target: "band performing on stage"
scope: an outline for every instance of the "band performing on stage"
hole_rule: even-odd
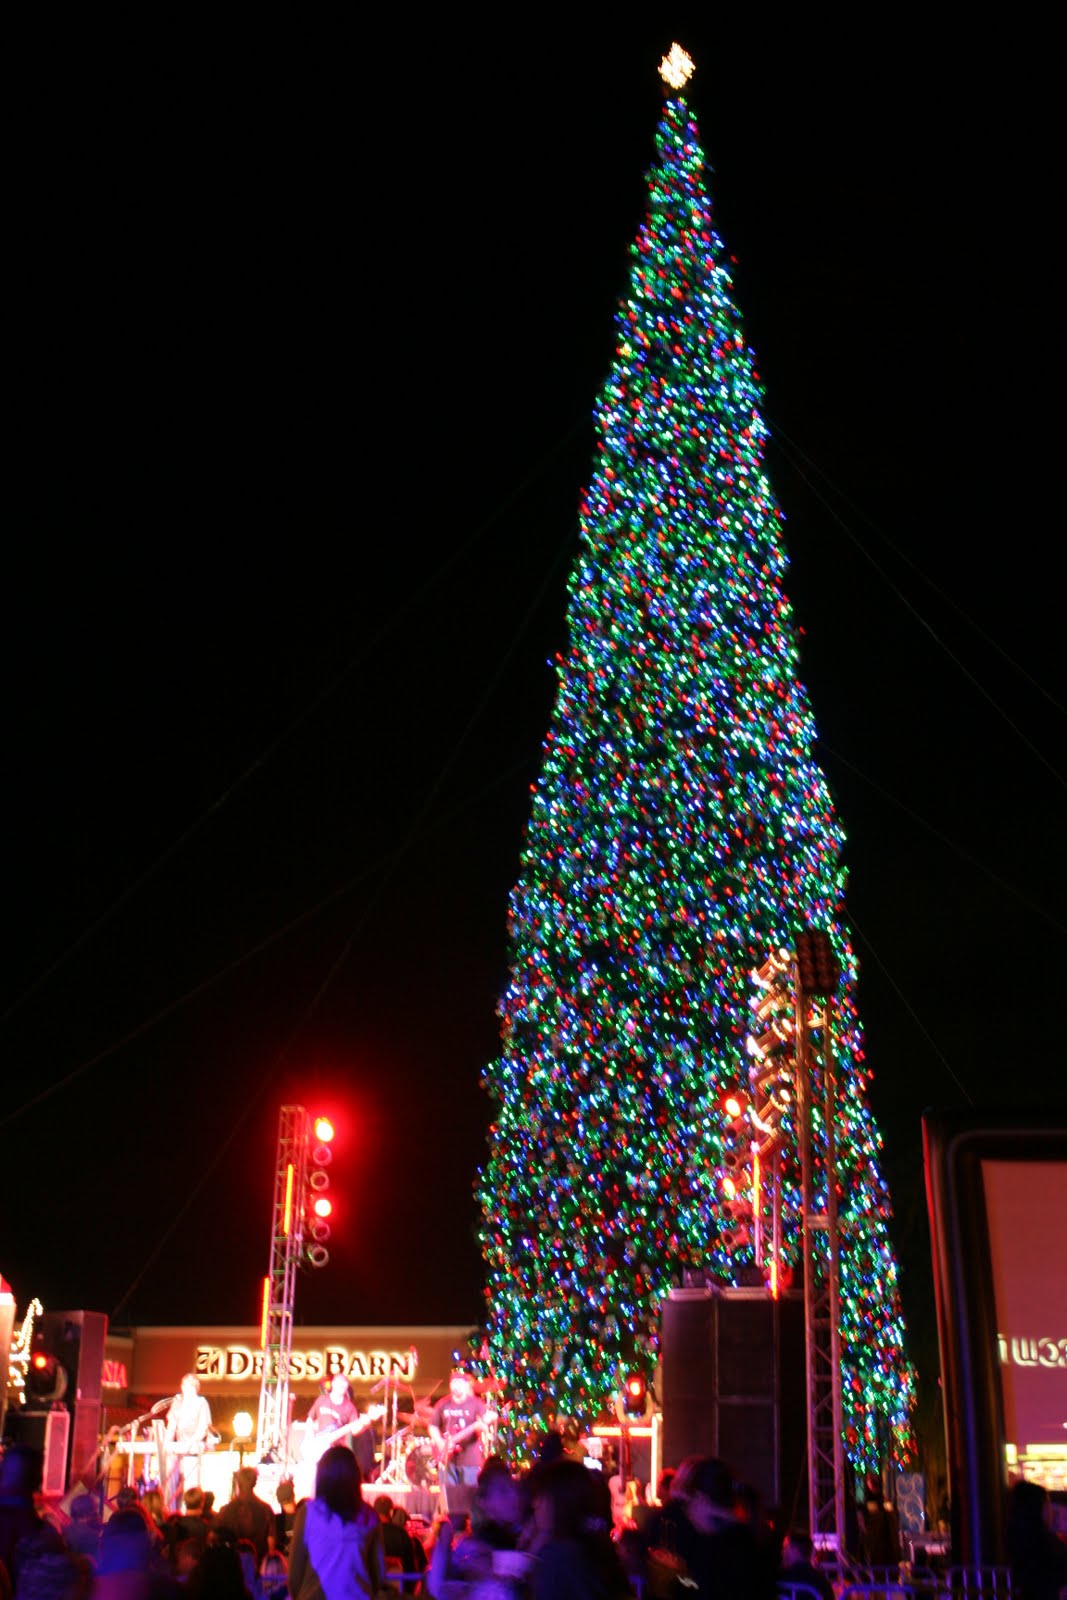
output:
[[[283,1458],[277,1463],[294,1481],[299,1499],[314,1492],[316,1468],[328,1448],[341,1444],[355,1455],[363,1483],[396,1492],[427,1513],[438,1511],[457,1515],[469,1510],[479,1472],[494,1449],[498,1414],[485,1398],[498,1386],[456,1367],[450,1375],[447,1394],[418,1397],[409,1384],[394,1376],[378,1380],[371,1392],[382,1397],[360,1407],[347,1377],[340,1372],[325,1382],[304,1416],[294,1418]],[[210,1407],[194,1374],[184,1374],[178,1392],[105,1440],[111,1458],[110,1475],[133,1486],[158,1489],[168,1510],[180,1510],[186,1489],[205,1487],[216,1475],[210,1464],[220,1436],[213,1429]]]

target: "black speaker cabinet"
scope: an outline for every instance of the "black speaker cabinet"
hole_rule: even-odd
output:
[[[663,1436],[663,1464],[674,1467],[690,1455],[713,1455],[725,1460],[738,1480],[753,1485],[768,1507],[780,1507],[794,1517],[806,1511],[806,1386],[802,1295],[772,1296],[764,1289],[691,1288],[672,1290],[662,1309],[661,1336]]]
[[[102,1373],[108,1322],[106,1314],[90,1311],[44,1312],[35,1322],[35,1337],[39,1336],[46,1350],[56,1358],[66,1371],[68,1379],[65,1401],[71,1416],[67,1463],[69,1488],[80,1482],[88,1486],[95,1476],[102,1421]]]
[[[46,1411],[29,1411],[14,1407],[8,1409],[5,1428],[5,1444],[25,1446],[38,1452],[42,1462],[42,1494],[49,1498],[61,1498],[66,1489],[67,1461],[71,1420],[69,1412],[61,1405]]]

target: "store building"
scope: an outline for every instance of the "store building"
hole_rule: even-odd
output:
[[[257,1414],[263,1366],[259,1329],[252,1326],[196,1327],[139,1327],[106,1336],[102,1376],[102,1397],[105,1427],[123,1426],[161,1400],[177,1392],[183,1373],[194,1373],[211,1408],[213,1424],[225,1443],[234,1436],[233,1417],[241,1412]],[[387,1387],[398,1391],[397,1409],[407,1413],[444,1393],[451,1367],[464,1358],[471,1330],[469,1326],[297,1327],[293,1332],[290,1380],[293,1420],[300,1423],[325,1381],[340,1372],[348,1376],[356,1402],[362,1408],[381,1399]]]

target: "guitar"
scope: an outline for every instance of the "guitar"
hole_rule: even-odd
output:
[[[484,1413],[467,1426],[453,1434],[444,1436],[440,1447],[435,1449],[434,1456],[439,1473],[443,1473],[449,1462],[469,1442],[485,1428],[493,1425],[497,1420],[497,1413],[487,1409]]]
[[[326,1450],[350,1433],[354,1437],[385,1415],[385,1405],[378,1405],[370,1408],[364,1414],[337,1428],[323,1432],[306,1432],[301,1445],[301,1458],[304,1462],[317,1463]]]

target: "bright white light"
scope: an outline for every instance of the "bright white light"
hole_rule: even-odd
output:
[[[659,71],[662,78],[671,88],[678,90],[683,88],[695,70],[693,61],[682,47],[675,42],[672,45],[670,53],[661,60]]]

